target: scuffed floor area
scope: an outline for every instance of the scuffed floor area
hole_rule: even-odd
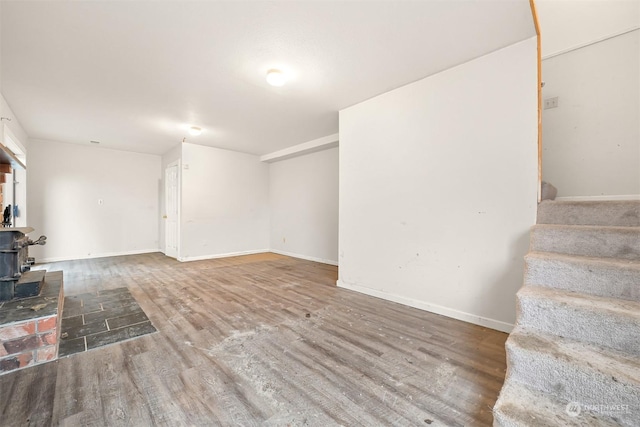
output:
[[[413,425],[451,426],[492,425],[491,410],[505,376],[504,345],[506,334],[335,287],[337,267],[271,254],[265,254],[187,263],[181,263],[159,254],[139,255],[67,262],[45,265],[49,272],[61,268],[65,273],[65,292],[68,296],[126,286],[159,332],[132,340],[110,345],[0,377],[0,391],[12,398],[0,401],[0,415],[3,425],[193,425],[298,426]]]

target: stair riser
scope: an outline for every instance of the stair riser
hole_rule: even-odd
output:
[[[640,201],[607,201],[605,202],[542,202],[538,207],[537,224],[543,224],[591,225],[637,227],[640,226]]]
[[[494,410],[494,415],[493,413],[494,418],[493,427],[520,427],[521,424],[516,421],[512,420],[507,416],[499,412]]]
[[[557,227],[549,228],[534,226],[531,233],[531,243],[530,250],[538,252],[549,252],[573,255],[596,257],[603,257],[635,260],[640,259],[640,232],[637,228],[601,229],[590,229],[566,227]]]
[[[523,419],[519,417],[515,418],[508,414],[502,413],[501,409],[497,404],[494,408],[493,416],[494,418],[493,427],[555,427],[559,426],[566,427],[619,427],[619,424],[608,420],[603,417],[595,421],[592,417],[597,414],[581,412],[580,416],[574,418],[566,416],[566,404],[555,408],[554,409],[558,419],[554,419],[553,423],[541,423],[539,415],[533,412],[530,417]]]
[[[629,411],[621,411],[614,414],[622,426],[637,426],[640,408],[640,384],[624,383],[619,379],[615,379],[598,371],[585,368],[581,370],[568,361],[554,358],[551,353],[544,353],[511,346],[507,340],[508,381],[514,380],[569,402],[575,402],[585,405],[628,405]]]
[[[551,259],[544,259],[526,256],[525,261],[525,285],[533,285],[544,286],[598,296],[618,298],[640,302],[640,269],[630,265],[626,267],[605,265],[596,263],[589,264]]]
[[[494,414],[494,418],[493,427],[522,427],[525,425],[518,420],[512,420],[509,416],[496,412]]]
[[[560,336],[611,348],[631,354],[640,356],[640,312],[635,315],[614,311],[557,302],[551,299],[537,298],[518,294],[518,325],[552,335]]]
[[[519,420],[515,420],[511,419],[508,415],[506,415],[494,410],[494,415],[493,413],[494,418],[493,427],[523,427],[523,423]]]
[[[579,427],[616,427],[620,425],[607,417],[587,411],[581,412],[579,416],[573,417],[566,413],[566,409],[569,402],[553,399],[548,396],[540,397],[540,393],[515,382],[510,378],[505,383],[493,411],[494,421],[494,427],[550,426]]]

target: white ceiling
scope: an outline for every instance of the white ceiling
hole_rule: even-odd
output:
[[[338,110],[535,35],[528,0],[474,1],[453,0],[433,1],[298,1],[120,2],[2,1],[1,26],[2,59],[1,84],[3,95],[31,138],[85,144],[98,139],[103,147],[157,154],[163,153],[187,137],[189,142],[261,155],[338,132]],[[269,87],[264,78],[268,68],[281,68],[293,76],[288,84],[280,88]],[[188,124],[203,127],[202,136],[190,137],[184,126]]]

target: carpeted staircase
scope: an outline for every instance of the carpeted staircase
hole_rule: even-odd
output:
[[[538,224],[532,228],[530,251],[526,257],[524,285],[518,293],[518,313],[516,325],[506,342],[508,370],[505,382],[494,410],[494,426],[640,426],[640,201],[575,202],[557,201],[543,201],[538,208]]]

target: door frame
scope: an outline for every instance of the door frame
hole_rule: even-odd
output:
[[[181,222],[181,160],[178,159],[166,165],[163,172],[163,192],[164,199],[163,201],[164,213],[162,218],[163,222],[163,231],[164,243],[162,251],[166,256],[173,257],[172,255],[167,254],[167,187],[166,174],[168,169],[175,166],[177,171],[176,188],[176,201],[177,205],[176,224],[176,239],[177,237],[175,259],[179,260],[181,247],[180,248]]]

